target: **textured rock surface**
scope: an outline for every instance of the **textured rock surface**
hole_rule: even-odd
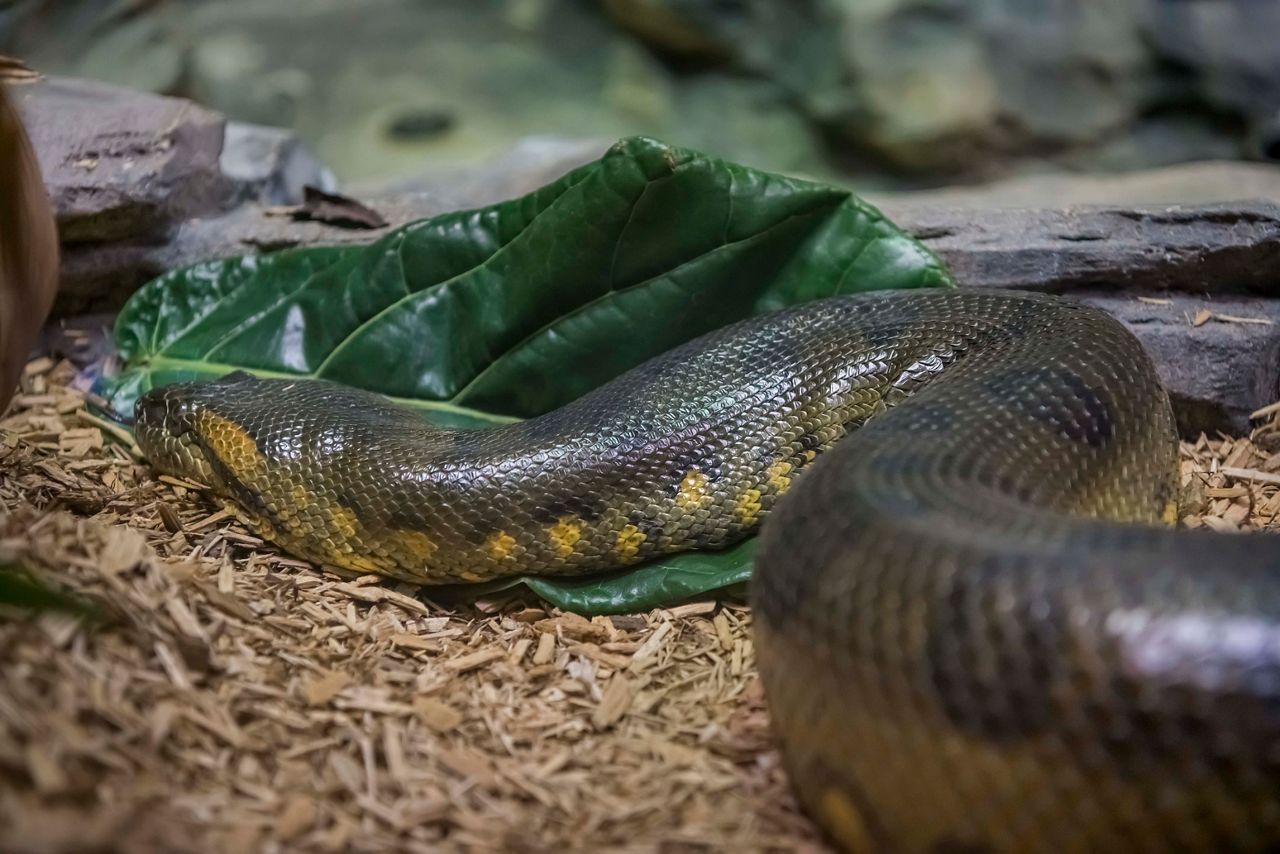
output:
[[[228,135],[224,116],[181,99],[162,97],[95,82],[64,78],[48,78],[12,89],[36,149],[55,212],[63,247],[63,278],[54,314],[62,316],[98,306],[117,306],[138,284],[168,268],[171,260],[184,263],[205,244],[185,240],[182,233],[194,223],[217,221],[240,210],[246,200],[278,205],[300,198],[303,183],[330,186],[334,178],[290,131],[233,125]],[[218,246],[236,245],[223,239]]]
[[[1280,204],[1272,200],[1198,206],[1110,207],[1047,209],[948,209],[884,206],[885,213],[941,256],[962,284],[1062,290],[1100,284],[1116,287],[1214,292],[1280,287]]]
[[[947,178],[1044,169],[1132,169],[1192,160],[1280,156],[1280,51],[1274,50],[1280,4],[1249,0],[1119,0],[1047,4],[1016,0],[610,0],[515,0],[480,5],[469,0],[392,0],[298,5],[277,0],[173,1],[128,7],[89,0],[31,0],[11,14],[27,21],[0,45],[50,72],[74,74],[189,95],[243,121],[289,126],[311,141],[321,158],[347,180],[415,174],[426,160],[472,166],[499,153],[522,135],[548,133],[612,138],[644,132],[773,169],[824,175],[841,168],[870,180],[941,182]]]
[[[595,4],[572,0],[506,0],[482,4],[469,0],[374,0],[299,4],[269,0],[226,0],[216,3],[169,0],[123,12],[118,5],[85,0],[36,0],[25,7],[46,6],[7,41],[0,30],[0,46],[49,74],[97,75],[117,83],[185,95],[238,121],[286,127],[297,131],[344,181],[400,177],[418,173],[426,163],[471,167],[500,154],[522,136],[544,134],[615,138],[640,133],[673,139],[771,169],[815,172],[824,166],[819,133],[790,105],[788,93],[778,83],[706,68],[688,76],[673,70],[647,47],[612,24]],[[174,55],[180,60],[177,75],[170,73]]]
[[[1028,3],[1024,0],[886,0],[874,3],[810,0],[787,4],[785,15],[770,0],[610,0],[606,7],[630,32],[664,50],[699,50],[707,60],[723,55],[794,90],[805,113],[861,148],[868,148],[907,172],[964,172],[1002,157],[1028,155],[1098,168],[1131,168],[1213,157],[1280,156],[1280,57],[1272,38],[1280,24],[1280,5],[1249,0],[1115,0],[1105,3]]]
[[[1203,161],[1117,174],[1043,174],[972,185],[962,185],[932,190],[886,193],[862,191],[861,196],[878,205],[886,205],[899,210],[907,206],[984,208],[1013,207],[1024,208],[1110,205],[1114,206],[1204,204],[1254,198],[1280,199],[1280,165],[1231,161]]]
[[[303,199],[303,189],[307,184],[329,192],[336,189],[337,182],[332,173],[293,132],[279,128],[228,121],[219,162],[221,172],[239,185],[238,198],[276,205],[300,204]]]
[[[57,215],[60,232],[65,244],[162,237],[172,225],[228,205],[233,184],[219,170],[224,121],[222,116],[183,100],[146,95],[117,87],[82,80],[48,79],[13,89],[39,158]]]

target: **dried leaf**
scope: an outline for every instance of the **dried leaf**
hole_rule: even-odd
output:
[[[346,228],[373,229],[386,227],[389,223],[382,215],[354,199],[340,194],[326,192],[308,184],[304,189],[304,203],[291,212],[294,219],[315,221]]]

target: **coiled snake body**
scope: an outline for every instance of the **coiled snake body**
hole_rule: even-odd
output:
[[[938,289],[829,298],[740,322],[651,360],[555,412],[478,432],[436,429],[377,395],[316,381],[255,380],[244,375],[153,390],[137,406],[137,439],[158,469],[204,481],[269,538],[306,559],[428,583],[476,580],[514,573],[586,573],[681,550],[723,547],[765,523],[751,590],[759,663],[774,724],[800,801],[838,843],[853,850],[1261,850],[1280,841],[1280,540],[1170,529],[1175,510],[1177,449],[1169,400],[1140,344],[1116,320],[1062,297],[969,289]]]

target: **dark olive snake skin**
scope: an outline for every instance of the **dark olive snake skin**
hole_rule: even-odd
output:
[[[1169,401],[1138,341],[1107,315],[1066,299],[1035,294],[942,289],[829,298],[748,320],[683,345],[539,419],[477,431],[438,430],[375,395],[313,381],[264,381],[242,376],[151,391],[137,406],[137,440],[158,469],[205,482],[273,542],[318,562],[431,584],[522,573],[585,573],[686,549],[726,545],[765,524],[752,587],[757,655],[776,733],[800,801],[835,841],[849,850],[954,851],[1261,851],[1280,842],[1280,539],[1174,529],[1177,449]]]

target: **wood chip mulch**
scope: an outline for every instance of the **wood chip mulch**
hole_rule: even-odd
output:
[[[810,823],[795,809],[771,739],[752,652],[750,611],[738,601],[715,601],[593,621],[517,600],[449,610],[415,596],[416,589],[375,578],[342,578],[280,555],[184,484],[153,478],[124,433],[89,413],[70,364],[45,358],[28,365],[20,394],[0,423],[0,562],[19,561],[49,580],[100,601],[107,620],[94,625],[59,614],[0,616],[0,849],[7,851],[264,851],[825,850]],[[1183,446],[1184,524],[1230,531],[1275,526],[1280,510],[1280,424],[1270,419],[1248,440],[1209,436]]]

